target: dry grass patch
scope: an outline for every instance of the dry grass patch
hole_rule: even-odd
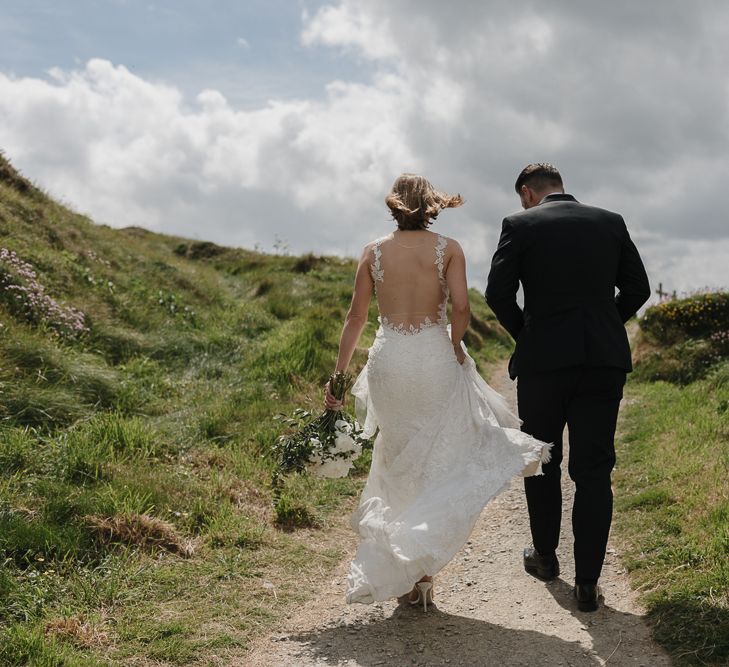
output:
[[[83,615],[68,617],[61,617],[47,621],[44,627],[44,634],[47,636],[59,637],[70,642],[78,648],[89,648],[101,646],[108,642],[108,637],[107,633],[101,630],[93,623],[88,621]]]
[[[230,466],[229,458],[226,452],[215,449],[201,449],[192,451],[184,457],[180,457],[181,461],[188,463],[194,468],[200,477],[209,477],[209,469],[224,470]]]
[[[245,515],[253,517],[259,522],[263,524],[270,525],[274,519],[274,511],[271,496],[267,493],[256,487],[249,481],[234,477],[229,482],[225,489],[225,493],[234,507],[242,511]]]
[[[109,518],[91,515],[83,517],[86,525],[90,527],[95,536],[104,543],[118,543],[130,545],[136,545],[146,549],[159,548],[186,557],[191,557],[195,549],[192,541],[181,538],[172,524],[157,518],[144,514],[129,513]]]

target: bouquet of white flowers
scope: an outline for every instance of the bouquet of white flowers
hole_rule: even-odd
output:
[[[275,418],[294,431],[280,436],[273,448],[279,458],[279,467],[278,474],[295,471],[306,471],[318,477],[345,477],[353,464],[354,460],[358,458],[367,439],[362,437],[362,430],[359,424],[340,410],[327,409],[317,416],[308,410],[296,409],[292,418],[280,414]],[[330,391],[335,398],[341,400],[352,384],[353,378],[349,375],[342,372],[337,372],[329,378]]]

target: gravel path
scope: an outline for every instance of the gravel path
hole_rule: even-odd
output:
[[[670,667],[670,659],[652,640],[614,548],[610,543],[601,581],[606,603],[595,613],[578,612],[572,596],[573,566],[569,511],[574,487],[565,472],[563,476],[564,498],[563,534],[558,552],[562,571],[560,579],[544,584],[523,572],[521,550],[530,544],[528,521],[521,479],[485,508],[467,544],[435,579],[435,605],[426,612],[395,600],[373,605],[345,605],[345,579],[350,557],[344,558],[329,581],[323,581],[320,596],[284,620],[275,634],[261,639],[239,665],[270,667],[445,665],[472,666],[561,666]],[[491,385],[515,402],[515,387],[507,378],[504,364],[492,373]],[[349,554],[353,554],[356,544],[353,533],[347,546]]]

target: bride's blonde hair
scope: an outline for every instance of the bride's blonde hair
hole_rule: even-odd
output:
[[[426,229],[438,215],[442,209],[457,207],[463,204],[463,199],[460,194],[450,195],[437,191],[428,180],[418,174],[404,173],[397,178],[385,200],[399,229],[406,230]]]

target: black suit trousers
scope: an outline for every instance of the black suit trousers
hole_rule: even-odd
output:
[[[619,368],[578,366],[543,372],[519,375],[517,389],[519,410],[523,431],[543,441],[553,443],[551,462],[543,466],[544,475],[525,478],[525,488],[534,548],[541,553],[553,553],[558,546],[562,510],[561,475],[563,430],[567,424],[569,432],[569,474],[576,487],[572,515],[576,583],[595,583],[599,577],[603,564],[612,517],[613,498],[611,484],[611,473],[615,463],[614,437],[619,406],[627,373]]]

